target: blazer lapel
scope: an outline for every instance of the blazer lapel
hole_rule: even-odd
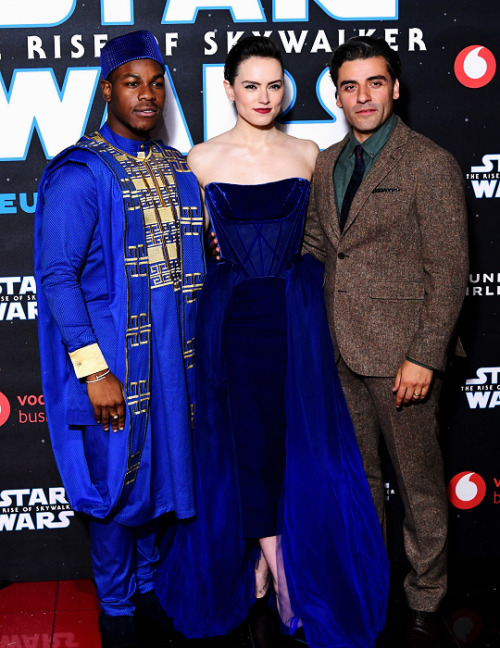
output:
[[[336,195],[333,177],[333,172],[338,159],[349,139],[349,133],[338,145],[334,145],[329,151],[330,154],[324,165],[324,171],[328,174],[325,180],[326,185],[329,189],[326,193],[326,205],[327,213],[332,215],[326,219],[325,223],[329,236],[335,239],[340,239],[342,234],[340,230],[338,213],[336,203]]]
[[[409,130],[400,120],[379,155],[375,163],[364,178],[354,198],[344,227],[343,236],[362,211],[363,207],[375,188],[379,185],[390,172],[400,159],[404,149],[404,144],[408,136]]]

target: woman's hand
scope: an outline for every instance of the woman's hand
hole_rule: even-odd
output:
[[[209,246],[211,251],[214,258],[219,261],[221,258],[220,253],[220,249],[218,245],[218,241],[217,239],[214,231],[209,232],[208,240]]]

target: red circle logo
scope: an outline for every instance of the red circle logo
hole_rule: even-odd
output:
[[[477,89],[486,85],[494,78],[496,70],[496,61],[494,56],[490,50],[480,45],[472,45],[462,50],[458,55],[455,61],[454,70],[457,78],[465,87]]]
[[[2,426],[7,420],[10,414],[10,404],[7,398],[4,394],[0,392],[0,426]]]
[[[460,473],[453,477],[449,483],[447,491],[449,501],[457,508],[466,510],[473,508],[480,504],[484,498],[486,493],[486,485],[484,479],[477,473],[469,471],[465,471]]]
[[[473,610],[464,608],[460,608],[452,612],[448,618],[448,626],[453,634],[454,638],[458,641],[460,645],[469,643],[473,643],[478,639],[481,634],[482,628],[482,620],[478,613]]]

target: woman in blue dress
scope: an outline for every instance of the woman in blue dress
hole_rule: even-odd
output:
[[[156,585],[157,593],[178,630],[188,637],[224,635],[244,620],[254,600],[265,596],[272,582],[284,631],[315,648],[349,647],[370,648],[384,626],[389,564],[338,376],[322,296],[322,266],[310,256],[299,255],[310,183],[318,150],[315,143],[290,137],[275,126],[284,95],[284,72],[279,49],[266,37],[248,37],[237,43],[226,58],[224,86],[229,100],[235,104],[238,119],[233,129],[193,148],[187,158],[197,177],[205,198],[207,226],[215,231],[221,258],[213,262],[199,301],[196,340],[197,396],[194,432],[197,518],[179,526],[172,548],[164,558]]]

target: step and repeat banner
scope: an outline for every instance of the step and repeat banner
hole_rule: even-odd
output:
[[[500,532],[500,408],[500,145],[496,130],[500,100],[499,39],[500,5],[489,0],[277,0],[147,0],[1,0],[0,5],[0,550],[0,581],[89,577],[88,539],[85,521],[72,511],[53,460],[45,416],[38,358],[36,288],[33,276],[33,218],[37,197],[37,185],[47,161],[86,132],[96,130],[106,118],[100,92],[99,52],[106,40],[127,31],[146,28],[156,35],[167,66],[167,100],[161,138],[186,153],[192,145],[230,128],[236,118],[222,88],[223,63],[229,48],[241,37],[252,33],[271,36],[283,49],[288,83],[282,125],[290,134],[315,140],[322,149],[338,140],[347,132],[342,113],[336,106],[334,89],[325,66],[334,47],[353,35],[383,36],[402,57],[401,97],[396,110],[409,125],[451,151],[460,163],[465,181],[470,220],[471,265],[468,292],[459,327],[467,357],[456,357],[446,376],[441,415],[451,517],[450,548],[456,558],[482,558],[497,554],[497,538]],[[400,515],[397,487],[389,476],[387,484],[388,505],[394,518]],[[398,559],[400,542],[392,542],[393,558]]]

